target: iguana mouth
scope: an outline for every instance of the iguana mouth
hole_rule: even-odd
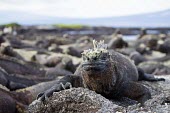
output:
[[[82,67],[85,71],[89,71],[94,70],[95,71],[99,71],[103,70],[106,66],[106,64],[102,62],[84,62],[83,64],[82,62]]]

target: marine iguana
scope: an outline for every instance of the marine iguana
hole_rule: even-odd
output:
[[[57,83],[57,81],[56,80],[52,80],[54,81],[40,83],[26,88],[21,89],[14,91],[8,91],[8,89],[0,85],[0,113],[26,113],[28,112],[28,108],[27,110],[29,104],[34,100],[35,100],[37,95],[41,92],[46,90],[53,86],[53,85]]]
[[[107,45],[102,41],[98,42],[94,40],[93,43],[94,47],[93,49],[85,50],[82,54],[83,60],[73,75],[68,75],[59,80],[57,84],[56,84],[51,88],[44,92],[39,94],[37,97],[38,100],[43,101],[53,94],[53,92],[55,92],[73,87],[84,87],[94,91],[100,94],[109,99],[112,99],[120,97],[127,97],[131,99],[135,100],[141,103],[143,103],[147,100],[151,98],[151,96],[150,92],[147,87],[146,87],[141,84],[137,83],[138,80],[157,81],[163,81],[166,79],[160,78],[156,78],[152,75],[144,74],[144,73],[141,69],[137,69],[137,68],[131,60],[125,56],[117,52],[107,50]]]

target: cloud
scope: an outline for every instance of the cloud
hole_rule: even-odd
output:
[[[170,9],[170,0],[120,0],[26,0],[28,1],[22,0],[0,0],[0,11],[14,11],[19,12],[21,11],[26,13],[52,17],[60,17],[79,18],[89,18],[104,17],[121,16],[137,14],[142,13],[146,13],[159,11],[167,9]]]

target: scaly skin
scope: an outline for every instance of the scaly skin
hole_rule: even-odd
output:
[[[23,113],[27,112],[27,108],[30,103],[34,100],[35,100],[37,95],[42,92],[48,89],[58,83],[56,82],[58,81],[51,81],[49,82],[45,82],[34,85],[33,86],[22,89],[21,89],[14,91],[10,91],[3,89],[0,88],[0,113]]]
[[[66,76],[60,80],[57,84],[50,89],[39,95],[38,96],[38,100],[42,100],[42,101],[52,95],[53,92],[63,90],[71,87],[69,83],[74,87],[85,87],[98,93],[102,95],[107,98],[112,99],[120,97],[127,97],[136,100],[142,104],[147,100],[151,98],[151,95],[149,91],[146,87],[141,84],[137,83],[138,80],[159,81],[165,79],[162,79],[154,78],[154,76],[145,74],[144,73],[141,69],[137,69],[130,59],[121,54],[114,51],[109,51],[106,49],[106,45],[101,40],[98,44],[95,40],[94,43],[94,49],[86,50],[82,53],[83,57],[83,61],[77,69],[74,75],[70,75]]]
[[[34,75],[41,76],[45,74],[45,71],[44,70],[40,70],[40,69],[32,65],[30,65],[27,63],[20,60],[18,60],[14,58],[8,56],[2,55],[0,55],[0,67],[2,67],[7,73],[12,74],[28,75]],[[15,68],[15,69],[13,68],[14,66]]]

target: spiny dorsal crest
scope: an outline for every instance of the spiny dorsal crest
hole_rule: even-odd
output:
[[[97,57],[101,55],[99,54],[106,53],[108,52],[107,48],[107,44],[104,44],[104,40],[101,41],[101,39],[98,43],[96,40],[93,40],[93,46],[94,48],[93,49],[83,50],[85,51],[81,54],[84,55],[85,55],[89,57]]]
[[[107,44],[104,44],[104,40],[100,40],[98,43],[96,40],[93,40],[93,43],[94,49],[100,49],[107,50]]]

